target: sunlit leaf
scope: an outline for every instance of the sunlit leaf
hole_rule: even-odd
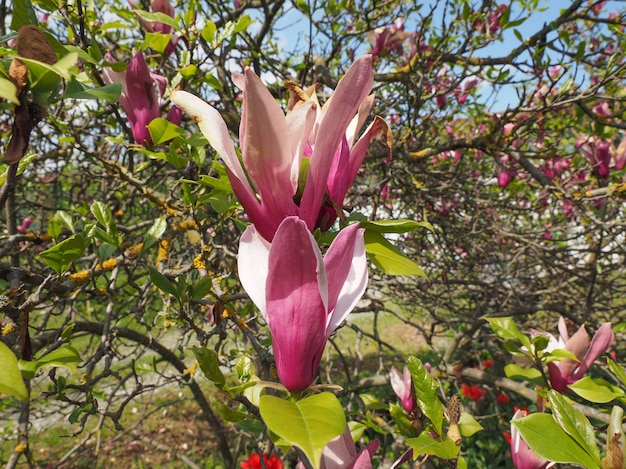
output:
[[[307,457],[314,468],[319,469],[322,451],[329,441],[344,432],[346,425],[345,415],[341,403],[333,394],[327,392],[309,396],[298,401],[293,401],[270,395],[264,395],[260,397],[259,411],[263,420],[270,430],[290,444],[299,447]]]
[[[2,364],[0,367],[0,393],[9,394],[16,397],[22,401],[26,402],[28,399],[28,392],[22,377],[18,364],[17,358],[10,348],[0,341],[0,363]]]
[[[83,238],[80,234],[76,234],[40,253],[39,255],[47,265],[60,274],[68,270],[72,263],[74,261],[80,258],[84,252],[85,246]]]
[[[69,344],[63,344],[58,348],[32,361],[19,360],[19,367],[25,379],[33,379],[36,373],[40,368],[49,366],[64,367],[69,369],[73,372],[75,371],[78,364],[81,363],[81,358],[79,352]]]
[[[426,277],[424,271],[413,261],[408,258],[398,249],[385,239],[381,233],[370,230],[366,230],[365,235],[365,248],[369,259],[384,273],[390,275],[407,275],[411,276],[416,275]]]

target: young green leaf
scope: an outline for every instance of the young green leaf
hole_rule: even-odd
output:
[[[180,302],[181,298],[177,288],[172,282],[159,271],[152,267],[148,267],[150,278],[153,284],[160,290],[173,296]]]
[[[217,353],[213,350],[207,348],[193,347],[192,351],[204,375],[211,381],[215,383],[218,388],[222,389],[225,383],[225,378],[219,367],[219,359]]]
[[[76,260],[80,258],[84,252],[85,246],[84,240],[80,234],[76,234],[40,253],[39,255],[45,263],[59,274],[59,275],[68,270],[74,260]]]
[[[371,261],[384,273],[390,275],[417,275],[426,277],[424,271],[413,261],[408,258],[398,249],[394,246],[379,232],[370,230],[365,230],[365,246],[366,252]]]
[[[79,352],[69,344],[63,344],[58,348],[32,361],[19,360],[18,364],[24,378],[27,379],[33,379],[37,371],[41,368],[47,366],[54,366],[67,368],[74,372],[78,364],[82,361]]]
[[[18,360],[10,348],[0,341],[0,362],[3,366],[0,366],[0,393],[10,394],[25,402],[28,400],[28,392],[18,366]]]
[[[589,469],[600,469],[601,466],[569,435],[558,425],[550,414],[539,413],[535,413],[523,418],[511,421],[516,426],[524,440],[535,453],[548,460],[560,463],[568,463],[579,464]]]
[[[439,386],[437,382],[427,370],[419,359],[411,356],[407,361],[408,367],[411,374],[416,393],[417,402],[418,406],[425,416],[430,419],[438,435],[442,435],[443,419],[443,406],[438,397]]]
[[[259,409],[262,418],[269,429],[288,443],[301,449],[315,469],[320,468],[322,450],[330,440],[342,434],[345,430],[346,420],[342,405],[333,394],[327,392],[309,396],[298,401],[293,401],[270,395],[264,395],[260,397]]]
[[[432,438],[427,432],[423,432],[418,437],[407,439],[406,443],[413,448],[413,457],[415,458],[421,455],[427,454],[436,456],[447,460],[455,458],[460,453],[460,446],[457,446],[449,437],[442,441]]]
[[[553,415],[556,422],[600,465],[600,457],[598,448],[596,443],[595,432],[588,419],[579,411],[573,407],[561,393],[553,390],[548,390],[548,397]]]

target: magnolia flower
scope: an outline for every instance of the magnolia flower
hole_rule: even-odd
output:
[[[372,464],[371,459],[378,448],[379,444],[378,440],[373,441],[358,453],[348,425],[346,428],[343,434],[331,440],[323,449],[320,467],[322,469],[334,469],[339,468],[344,469],[372,469]]]
[[[611,145],[609,141],[600,141],[593,137],[583,141],[580,140],[574,143],[578,149],[589,161],[593,167],[593,171],[596,177],[603,178],[608,177],[610,173],[611,153],[610,149]]]
[[[234,77],[237,85],[243,90],[243,105],[239,136],[241,151],[241,161],[236,153],[225,122],[218,111],[200,99],[184,91],[174,91],[171,96],[172,101],[197,121],[201,131],[224,161],[233,190],[256,229],[267,241],[271,241],[278,227],[285,217],[298,215],[312,231],[316,228],[322,207],[330,193],[331,205],[340,205],[359,168],[370,140],[383,126],[382,119],[376,119],[362,137],[355,142],[355,136],[365,119],[362,112],[362,105],[371,107],[368,95],[374,82],[370,54],[354,62],[320,112],[318,101],[295,86],[290,87],[296,93],[301,93],[299,100],[293,100],[287,116],[257,75],[250,69]],[[306,181],[300,191],[298,182],[304,158],[310,159]]]
[[[551,342],[547,350],[562,349],[568,350],[576,356],[579,361],[575,361],[569,358],[565,358],[558,362],[552,362],[548,364],[550,382],[553,388],[561,393],[567,391],[568,385],[580,380],[594,362],[610,347],[614,339],[611,323],[605,323],[597,331],[590,343],[588,334],[583,324],[570,339],[565,322],[561,316],[558,327],[560,335],[558,340],[551,336]]]
[[[534,453],[522,438],[516,426],[511,423],[511,432],[510,439],[511,453],[514,465],[516,469],[545,469],[553,466],[554,464],[541,457]],[[525,417],[528,415],[528,411],[524,409],[518,409],[515,413],[511,421]]]
[[[390,382],[393,390],[400,400],[403,407],[408,413],[412,413],[416,409],[417,405],[416,401],[415,390],[413,386],[411,374],[407,366],[405,365],[403,370],[403,374],[401,374],[396,367],[392,366],[390,373]]]
[[[241,283],[262,314],[270,329],[279,379],[289,391],[298,392],[308,387],[315,378],[327,339],[352,310],[365,291],[368,276],[363,231],[357,224],[350,225],[338,233],[324,257],[304,221],[294,216],[284,218],[270,244],[254,225],[250,225],[242,235],[239,248],[238,267]]]
[[[122,92],[120,98],[120,103],[128,118],[135,143],[142,145],[148,144],[152,142],[147,126],[152,120],[162,115],[162,98],[166,88],[166,81],[164,77],[150,72],[144,59],[143,52],[139,51],[132,57],[126,72],[116,72],[111,68],[105,67],[103,71],[104,82],[111,83],[122,83]],[[181,118],[180,110],[173,107],[168,114],[167,119],[176,124],[180,124]],[[108,53],[104,59],[110,63],[116,60]]]
[[[403,53],[403,42],[413,34],[404,32],[404,26],[402,18],[398,18],[391,27],[381,27],[377,28],[373,31],[369,31],[367,34],[368,39],[373,46],[370,54],[379,57],[385,57],[393,53],[400,55]]]

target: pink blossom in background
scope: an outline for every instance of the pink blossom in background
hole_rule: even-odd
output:
[[[32,223],[35,221],[33,218],[27,217],[23,219],[21,224],[17,227],[17,231],[23,233],[27,232]]]
[[[411,33],[404,32],[403,18],[397,18],[392,27],[381,27],[377,28],[373,31],[368,31],[367,36],[369,41],[373,46],[369,53],[376,57],[383,58],[392,54],[403,55],[403,44],[406,39],[412,36]]]
[[[592,137],[585,139],[580,139],[574,143],[581,154],[587,158],[593,169],[593,172],[596,177],[605,178],[609,176],[610,172],[611,154],[610,149],[611,143],[607,141],[603,140],[600,141],[594,137]]]
[[[135,143],[142,145],[152,144],[152,141],[147,126],[152,120],[162,115],[162,99],[166,86],[166,81],[164,77],[150,72],[147,65],[142,50],[133,55],[125,72],[117,72],[108,66],[103,68],[103,78],[106,83],[122,83],[122,92],[119,101],[128,118]],[[180,112],[171,111],[169,117],[173,123],[180,124]],[[113,56],[109,53],[104,57],[107,62],[115,62]]]
[[[407,366],[405,364],[402,375],[396,367],[392,366],[389,373],[390,383],[397,397],[400,399],[402,406],[406,412],[411,413],[415,411],[417,407],[415,392],[410,372]]]

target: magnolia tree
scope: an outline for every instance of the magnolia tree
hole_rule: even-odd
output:
[[[156,441],[145,454],[167,451],[189,467],[261,468],[476,467],[542,468],[557,465],[609,469],[625,467],[623,407],[626,402],[626,375],[622,359],[625,225],[623,215],[625,144],[626,11],[619,2],[428,2],[242,2],[60,3],[50,0],[18,0],[2,10],[0,95],[4,111],[0,203],[4,211],[0,248],[1,324],[2,461],[8,467],[37,464],[45,432],[53,427],[71,442],[44,464],[76,466],[79,457],[100,464],[108,458],[100,443],[101,434],[123,435],[134,420],[148,420],[172,388],[194,401],[194,420],[213,436],[190,452]]]

